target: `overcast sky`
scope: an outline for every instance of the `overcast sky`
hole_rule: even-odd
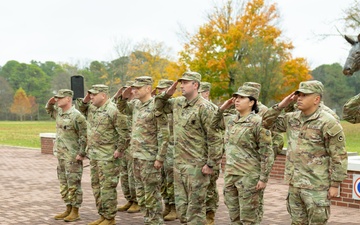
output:
[[[178,36],[180,25],[193,33],[198,26],[206,21],[205,15],[213,6],[213,0],[55,0],[13,0],[0,2],[0,67],[10,60],[28,63],[32,60],[77,63],[84,63],[94,60],[109,61],[117,57],[113,48],[118,39],[131,39],[135,43],[144,39],[163,42],[175,52],[181,50],[181,42]],[[340,36],[331,36],[325,39],[319,38],[324,34],[338,35],[336,27],[343,33],[343,27],[339,19],[344,15],[344,11],[353,0],[270,0],[269,3],[276,2],[278,7],[281,18],[279,25],[283,32],[283,36],[292,41],[295,47],[292,53],[294,57],[303,57],[307,59],[312,69],[322,64],[331,64],[335,62],[343,64],[351,46]],[[358,33],[349,33],[354,36]]]

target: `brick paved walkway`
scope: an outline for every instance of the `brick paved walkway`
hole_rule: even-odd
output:
[[[84,225],[98,218],[91,189],[89,175],[89,167],[84,168],[83,179],[82,183],[84,194],[83,205],[80,210],[82,220],[71,223],[66,223],[62,221],[57,221],[52,218],[55,214],[63,211],[65,207],[62,202],[59,192],[59,187],[56,175],[56,167],[57,161],[54,156],[46,154],[41,154],[39,149],[30,149],[2,146],[0,146],[0,225],[19,224],[24,224],[38,225],[49,224],[54,225],[65,224]],[[282,184],[282,181],[270,179],[265,195],[265,212],[262,224],[280,225],[291,224],[287,213],[284,200],[287,192],[287,186]],[[358,216],[360,212],[359,209],[348,208],[336,206],[332,206],[331,213],[330,225],[341,224],[359,224]],[[141,214],[118,213],[116,217],[117,224],[123,225],[143,224],[143,218]],[[229,224],[227,209],[223,202],[223,197],[221,193],[220,206],[216,215],[216,225],[222,225]],[[125,203],[120,186],[118,186],[119,204]],[[222,174],[218,180],[219,190],[222,190],[223,182]],[[170,225],[176,225],[181,224],[177,221],[164,223]],[[84,165],[87,165],[89,161],[85,161]]]

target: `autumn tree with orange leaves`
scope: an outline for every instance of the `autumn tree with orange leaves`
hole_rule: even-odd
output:
[[[180,59],[190,70],[200,72],[203,77],[203,81],[211,82],[213,86],[211,96],[218,97],[222,99],[229,98],[234,91],[246,81],[252,81],[262,84],[260,99],[264,104],[270,104],[276,101],[281,97],[291,92],[301,81],[310,79],[309,68],[305,60],[301,58],[292,58],[290,51],[293,47],[291,42],[284,39],[281,35],[281,31],[277,26],[279,17],[277,11],[276,4],[266,5],[263,0],[253,0],[241,5],[239,1],[233,1],[229,0],[224,6],[215,6],[214,11],[208,14],[208,21],[200,27],[197,33],[189,38],[185,44]]]
[[[31,103],[28,98],[25,92],[22,88],[19,88],[16,92],[14,96],[14,100],[13,103],[10,108],[11,113],[13,113],[19,116],[21,122],[22,121],[24,120],[24,116],[32,113]]]

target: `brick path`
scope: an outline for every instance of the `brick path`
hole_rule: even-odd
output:
[[[59,192],[59,187],[56,175],[56,167],[57,161],[54,156],[47,154],[41,154],[39,149],[30,149],[2,146],[0,148],[0,225],[19,224],[43,225],[48,224],[54,225],[65,224],[84,225],[98,218],[91,189],[89,175],[89,167],[84,168],[83,179],[82,183],[84,194],[83,205],[80,210],[82,220],[71,223],[66,223],[62,221],[57,221],[52,218],[55,214],[63,211],[65,207],[62,202]],[[287,192],[287,186],[282,184],[281,180],[270,179],[268,186],[265,193],[265,209],[264,218],[262,224],[280,225],[291,224],[287,213],[284,200]],[[332,206],[331,213],[330,225],[343,224],[360,224],[358,217],[360,210],[356,209],[336,206]],[[117,224],[123,225],[143,224],[143,216],[139,213],[135,214],[121,213],[119,211],[116,217]],[[216,225],[222,225],[229,224],[227,209],[223,202],[223,196],[221,193],[220,198],[220,206],[216,215]],[[118,186],[119,204],[125,203],[120,186]],[[218,181],[219,190],[222,194],[223,179],[222,174]],[[170,225],[176,225],[181,224],[177,221],[164,223]],[[89,164],[86,160],[84,165]]]

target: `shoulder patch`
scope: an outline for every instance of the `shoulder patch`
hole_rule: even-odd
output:
[[[341,142],[344,140],[344,137],[341,135],[338,136],[338,141]]]

